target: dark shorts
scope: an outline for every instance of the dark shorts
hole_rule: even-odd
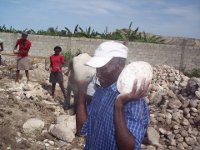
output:
[[[48,80],[52,83],[63,83],[63,76],[62,72],[51,72],[50,75],[50,80]]]

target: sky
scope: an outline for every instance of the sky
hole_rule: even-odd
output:
[[[50,27],[58,28],[59,31],[66,27],[73,31],[77,24],[83,29],[90,27],[96,31],[103,33],[107,26],[108,32],[112,32],[117,29],[128,28],[132,21],[132,29],[139,27],[140,32],[145,32],[163,36],[183,37],[200,39],[200,0],[30,0],[0,0],[0,26],[4,25],[8,28],[13,27],[18,30],[31,29],[36,31],[41,30],[46,30]]]

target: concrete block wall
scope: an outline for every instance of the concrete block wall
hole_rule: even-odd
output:
[[[181,55],[181,49],[173,45],[156,44],[142,43],[131,43],[131,45],[127,47],[129,47],[129,60],[136,61],[146,61],[154,65],[158,64],[159,65],[164,64],[176,67],[177,68],[179,67]]]
[[[128,42],[127,45],[129,49],[129,54],[128,61],[146,61],[153,65],[161,65],[163,64],[175,67],[178,69],[180,68],[191,69],[196,68],[200,68],[200,45],[194,45],[180,44],[181,42],[170,44],[158,44],[146,43],[132,42]],[[30,50],[30,55],[43,56],[50,56],[53,52],[53,48],[57,45],[61,46],[64,52],[71,50],[74,54],[78,49],[91,55],[95,52],[94,51],[99,44],[106,40],[98,39],[77,38],[61,37],[55,36],[33,35],[29,35],[28,37],[32,43],[32,46]],[[4,46],[5,52],[12,53],[12,51],[16,41],[22,35],[15,33],[4,33],[0,32],[0,38],[4,40]],[[190,44],[191,39],[188,39]],[[186,41],[187,44],[187,40]]]

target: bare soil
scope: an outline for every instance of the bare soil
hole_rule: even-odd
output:
[[[66,114],[63,108],[63,104],[64,100],[63,96],[59,88],[57,88],[55,97],[54,99],[55,105],[46,104],[42,103],[42,97],[36,100],[28,99],[27,98],[21,99],[15,97],[11,91],[8,90],[9,84],[14,82],[13,74],[15,74],[14,70],[9,72],[7,69],[7,73],[2,73],[0,76],[0,136],[0,150],[8,149],[21,150],[43,150],[50,149],[48,150],[60,149],[82,149],[83,147],[84,139],[76,137],[72,143],[67,143],[59,140],[54,137],[47,132],[50,124],[54,123],[57,116],[55,112],[59,110],[59,115]],[[29,118],[39,118],[45,122],[45,126],[42,132],[39,132],[32,135],[23,132],[23,125]],[[46,82],[46,78],[48,78],[49,73],[42,68],[38,69],[30,70],[30,79],[32,80],[29,84],[32,82],[37,82],[42,85],[43,88],[49,92],[51,88]],[[54,144],[46,144],[44,140],[53,141]],[[6,72],[4,67],[0,66],[0,71],[4,71]],[[22,80],[26,80],[25,77],[20,80],[20,82],[25,82]],[[23,71],[21,74],[25,76]],[[66,81],[65,84],[66,87]]]

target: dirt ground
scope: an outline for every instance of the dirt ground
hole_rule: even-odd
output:
[[[57,116],[58,115],[66,114],[67,112],[64,111],[63,106],[64,99],[62,94],[59,88],[57,88],[54,100],[49,103],[44,104],[42,101],[43,99],[42,97],[37,99],[25,98],[19,98],[14,95],[14,92],[9,90],[12,86],[10,85],[14,85],[14,88],[17,88],[18,84],[15,84],[14,79],[15,74],[15,70],[9,70],[6,67],[0,66],[0,72],[1,70],[0,79],[0,150],[8,149],[19,150],[43,150],[50,149],[48,150],[61,149],[71,149],[78,150],[83,148],[84,140],[85,139],[76,137],[72,143],[67,143],[59,140],[54,137],[47,132],[50,124],[54,123]],[[41,84],[44,89],[49,93],[51,88],[47,82],[48,80],[49,72],[45,71],[44,67],[37,68],[37,65],[35,69],[30,71],[30,77],[31,81],[29,84],[33,83],[37,83]],[[23,125],[29,118],[39,118],[45,122],[45,126],[42,132],[34,134],[33,135],[24,133],[23,129]],[[20,82],[26,82],[26,80],[24,72],[20,72],[23,76]],[[47,141],[54,141],[50,144],[45,142]],[[65,88],[66,86],[66,78],[65,76]]]

